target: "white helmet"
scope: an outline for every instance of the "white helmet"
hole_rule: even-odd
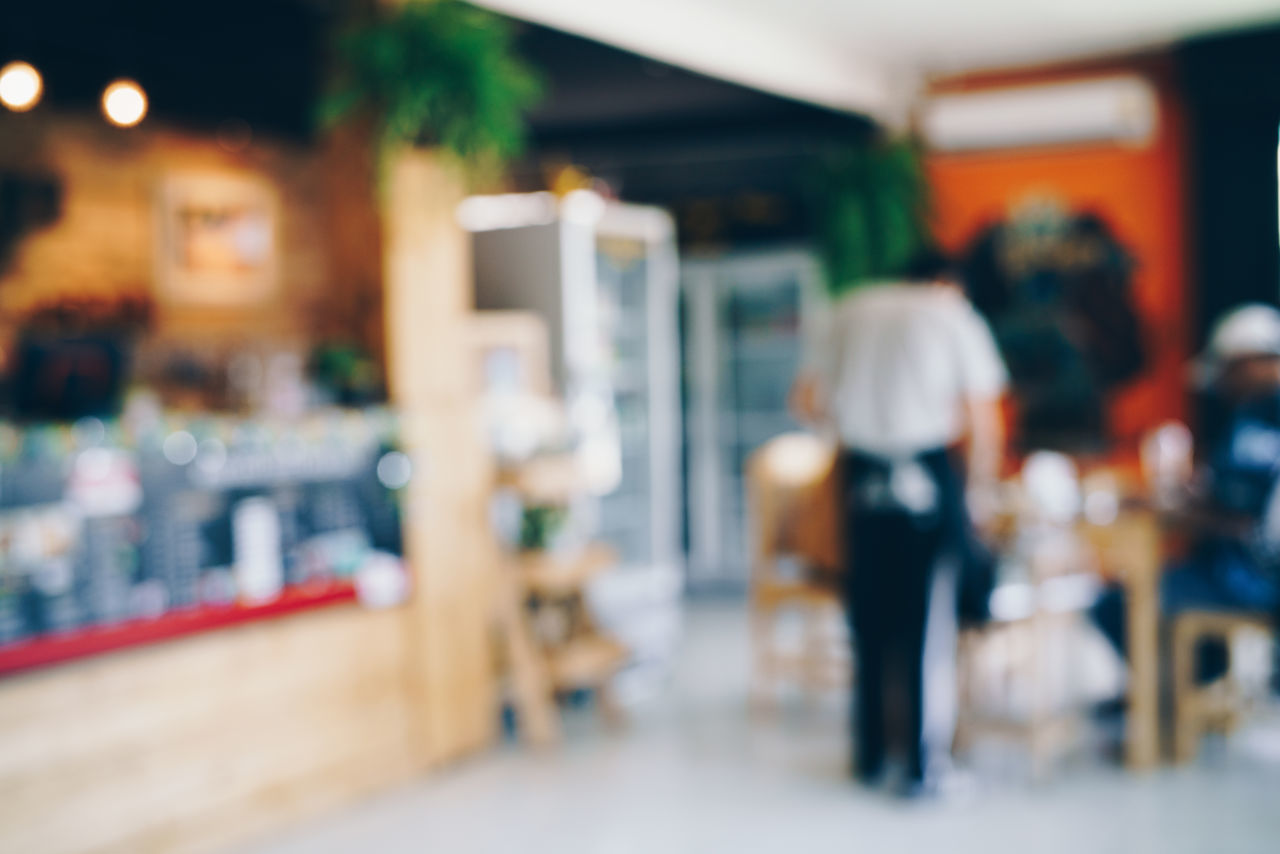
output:
[[[1196,362],[1201,381],[1212,381],[1226,363],[1236,359],[1254,356],[1280,356],[1280,311],[1269,305],[1258,303],[1251,303],[1233,309],[1219,319],[1214,325],[1204,352]]]

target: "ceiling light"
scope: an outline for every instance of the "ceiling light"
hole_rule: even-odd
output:
[[[33,66],[25,62],[15,61],[7,64],[0,71],[0,101],[11,110],[19,112],[29,110],[37,104],[41,96],[43,87],[41,75]]]
[[[102,96],[102,107],[107,120],[120,127],[131,127],[137,125],[146,116],[148,105],[146,95],[140,86],[132,80],[120,79],[108,85]]]

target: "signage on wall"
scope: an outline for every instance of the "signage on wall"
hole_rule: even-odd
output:
[[[210,172],[174,174],[162,181],[157,201],[156,224],[156,277],[163,298],[168,302],[221,306],[240,306],[269,300],[278,288],[278,197],[272,185],[264,179],[239,174]]]
[[[990,322],[1010,371],[1018,413],[1018,433],[1025,446],[1077,451],[1099,448],[1109,440],[1105,411],[1110,395],[1146,371],[1148,355],[1137,305],[1132,292],[1132,277],[1138,262],[1104,218],[1092,212],[1072,209],[1053,197],[1030,197],[1015,205],[1007,217],[980,230],[965,252],[965,280],[974,304]]]

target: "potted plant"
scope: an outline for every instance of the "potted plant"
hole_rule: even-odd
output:
[[[930,195],[919,144],[910,139],[877,139],[842,146],[826,152],[819,160],[810,194],[816,233],[825,264],[830,291],[834,297],[862,283],[900,276],[917,252],[930,241]]]
[[[457,158],[471,175],[486,174],[520,152],[523,144],[525,112],[536,102],[542,88],[538,76],[513,52],[509,23],[495,14],[455,0],[433,0],[429,2],[407,2],[390,11],[381,7],[369,18],[354,23],[338,35],[335,45],[336,70],[330,90],[321,103],[321,121],[329,126],[354,117],[372,121],[381,146],[435,146]]]

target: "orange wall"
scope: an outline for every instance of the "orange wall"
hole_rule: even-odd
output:
[[[1111,409],[1111,432],[1122,443],[1132,442],[1148,427],[1168,418],[1186,419],[1185,362],[1189,355],[1189,320],[1184,185],[1184,129],[1179,105],[1165,69],[1156,62],[1138,62],[1122,65],[1006,74],[996,78],[969,78],[938,82],[934,91],[970,90],[1053,80],[1076,79],[1121,71],[1139,71],[1158,87],[1161,105],[1158,132],[1149,143],[1139,146],[1109,144],[977,153],[934,154],[928,158],[927,167],[935,195],[936,231],[941,244],[954,251],[966,245],[983,227],[1005,215],[1010,205],[1028,196],[1054,196],[1072,209],[1095,211],[1105,219],[1119,241],[1129,249],[1139,263],[1132,286],[1148,343],[1148,373],[1116,393]]]

